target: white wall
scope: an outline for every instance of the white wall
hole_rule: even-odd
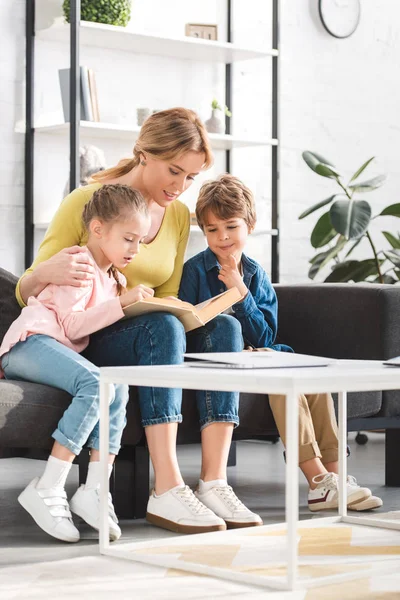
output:
[[[397,76],[399,58],[400,8],[397,0],[363,0],[361,24],[355,34],[347,40],[337,40],[326,33],[317,19],[316,0],[282,0],[281,37],[282,56],[281,61],[281,280],[288,282],[307,280],[308,260],[314,253],[308,240],[315,218],[297,221],[297,216],[309,205],[333,193],[333,184],[313,174],[301,160],[301,152],[306,148],[325,154],[348,176],[369,156],[378,156],[370,175],[385,171],[391,176],[385,186],[368,197],[377,208],[395,201],[398,185],[397,152],[399,133],[400,88]],[[223,100],[224,67],[191,62],[83,48],[81,62],[93,68],[96,74],[102,120],[134,124],[136,107],[145,105],[158,109],[180,104],[194,108],[205,120],[209,115],[209,104],[214,95]],[[13,133],[14,122],[21,117],[24,46],[24,0],[3,0],[0,4],[0,38],[4,47],[0,55],[2,82],[0,93],[0,187],[0,265],[18,273],[23,270],[23,136]],[[263,59],[237,64],[234,68],[233,133],[270,135],[270,94],[271,60]],[[187,22],[219,23],[219,39],[225,39],[225,2],[221,0],[204,0],[200,3],[177,0],[172,5],[162,0],[134,0],[130,27],[148,32],[182,35]],[[49,221],[60,200],[68,172],[67,140],[48,135],[36,136],[35,217],[37,221]],[[62,112],[56,69],[68,66],[68,50],[61,44],[36,41],[36,118],[61,120]],[[255,190],[260,226],[270,227],[270,148],[236,150],[233,156],[233,171]],[[271,42],[271,0],[235,0],[234,41],[257,45]],[[269,268],[270,238],[257,237],[250,242],[251,253]],[[120,144],[100,141],[109,164],[130,153],[132,144]],[[224,156],[221,152],[216,155],[216,166],[204,176],[210,178],[224,169]],[[186,196],[187,205],[193,208],[199,183]],[[47,8],[61,5],[61,0],[36,0]]]

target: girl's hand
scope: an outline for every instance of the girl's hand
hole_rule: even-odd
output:
[[[39,282],[45,285],[50,283],[58,285],[70,285],[78,287],[87,286],[94,277],[95,271],[92,258],[89,255],[85,248],[78,246],[74,246],[62,250],[43,263],[40,263],[35,269],[35,274]]]
[[[154,290],[141,284],[139,284],[122,295],[121,294],[120,299],[121,307],[124,308],[129,305],[135,302],[154,296]]]
[[[247,296],[248,289],[245,285],[238,269],[238,265],[234,256],[230,255],[228,258],[228,262],[222,265],[219,272],[218,279],[222,281],[228,289],[235,287],[239,290],[243,297]]]

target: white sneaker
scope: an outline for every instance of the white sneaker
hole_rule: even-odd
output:
[[[184,485],[175,487],[161,495],[156,496],[153,490],[150,496],[147,508],[146,518],[150,523],[174,532],[187,534],[209,532],[226,530],[225,522],[200,502],[189,487]]]
[[[204,482],[200,481],[199,488],[195,493],[196,497],[206,506],[225,521],[228,529],[258,526],[263,524],[261,517],[255,513],[251,512],[239,499],[236,495],[231,486],[219,484],[203,491]]]
[[[315,476],[312,481],[318,485],[314,490],[309,489],[308,496],[308,507],[313,512],[338,508],[339,497],[338,484],[338,475],[334,473],[328,473]],[[354,505],[371,497],[371,491],[367,488],[363,488],[358,485],[354,477],[348,475],[346,484],[347,504],[349,508]]]
[[[36,487],[40,477],[35,477],[18,497],[18,501],[25,510],[30,514],[41,529],[51,536],[63,541],[70,542],[78,542],[80,538],[80,534],[73,522],[66,495],[64,488],[39,489]]]
[[[87,489],[83,483],[78,489],[70,501],[70,507],[72,512],[80,517],[93,528],[99,531],[100,527],[100,501],[99,488],[91,488]],[[109,533],[110,541],[117,541],[121,536],[121,530],[118,524],[118,520],[113,506],[111,494],[109,492],[108,497],[108,509]]]

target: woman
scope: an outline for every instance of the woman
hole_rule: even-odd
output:
[[[88,255],[78,247],[86,243],[87,235],[81,218],[83,207],[102,184],[123,184],[139,190],[147,201],[152,224],[138,256],[123,270],[128,290],[140,284],[153,289],[157,297],[177,297],[190,226],[188,208],[177,199],[191,184],[197,175],[212,165],[212,154],[205,127],[194,112],[183,108],[176,108],[156,113],[146,120],[134,148],[132,159],[121,161],[117,166],[98,173],[93,177],[94,183],[74,191],[65,198],[53,219],[35,261],[18,283],[16,295],[22,306],[30,296],[37,296],[48,283],[85,286],[93,276],[93,266]],[[233,429],[238,423],[238,394],[223,392],[197,392],[197,402],[202,430],[202,464],[199,487],[213,511],[206,507],[183,482],[176,457],[176,438],[178,424],[181,420],[181,389],[139,388],[139,398],[142,420],[155,473],[155,486],[149,500],[147,517],[150,522],[177,532],[190,533],[261,524],[259,516],[252,513],[241,503],[227,483],[226,466]],[[180,322],[170,314],[156,313],[116,323],[93,335],[84,356],[98,366],[112,366],[167,364],[180,364],[187,345],[184,330]],[[188,338],[190,351],[240,351],[243,346],[240,326],[233,317],[222,315]]]

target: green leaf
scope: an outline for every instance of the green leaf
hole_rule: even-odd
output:
[[[350,183],[359,177],[359,176],[366,168],[375,157],[373,157],[369,159],[354,173],[354,174],[350,180]]]
[[[400,203],[396,203],[389,206],[382,210],[382,211],[379,216],[391,216],[400,217]]]
[[[302,153],[303,158],[306,163],[313,171],[322,176],[330,178],[335,178],[339,176],[339,174],[333,166],[325,159],[320,155],[316,153],[308,151]]]
[[[311,237],[311,243],[314,248],[319,248],[324,246],[332,240],[338,233],[333,229],[332,224],[330,218],[329,211],[321,216],[317,222],[312,232]]]
[[[371,208],[368,202],[361,200],[338,200],[333,203],[330,209],[330,217],[332,225],[337,232],[349,239],[357,239],[363,235],[368,228],[371,218]]]
[[[371,179],[357,184],[357,183],[347,186],[354,192],[367,192],[372,191],[379,188],[386,179],[386,175],[380,175]]]
[[[377,274],[377,267],[374,259],[368,259],[361,261],[352,260],[348,261],[345,261],[334,266],[332,272],[325,280],[325,282],[342,282],[355,281],[353,282],[365,281],[369,277]]]
[[[382,233],[391,245],[392,247],[396,249],[400,249],[400,238],[397,238],[389,232],[383,231],[382,232]]]
[[[337,256],[347,242],[347,240],[340,235],[335,246],[328,250],[317,255],[311,260],[312,264],[309,270],[308,277],[313,280],[317,273],[331,260]]]
[[[336,195],[333,195],[328,198],[320,202],[305,210],[298,218],[299,220],[304,218],[315,211],[324,206],[330,203],[335,199]]]
[[[362,240],[364,237],[365,236],[361,236],[351,247],[348,251],[345,256],[345,258],[347,258],[359,244]]]
[[[392,264],[396,267],[400,268],[400,250],[395,249],[393,250],[385,251],[384,254]]]

